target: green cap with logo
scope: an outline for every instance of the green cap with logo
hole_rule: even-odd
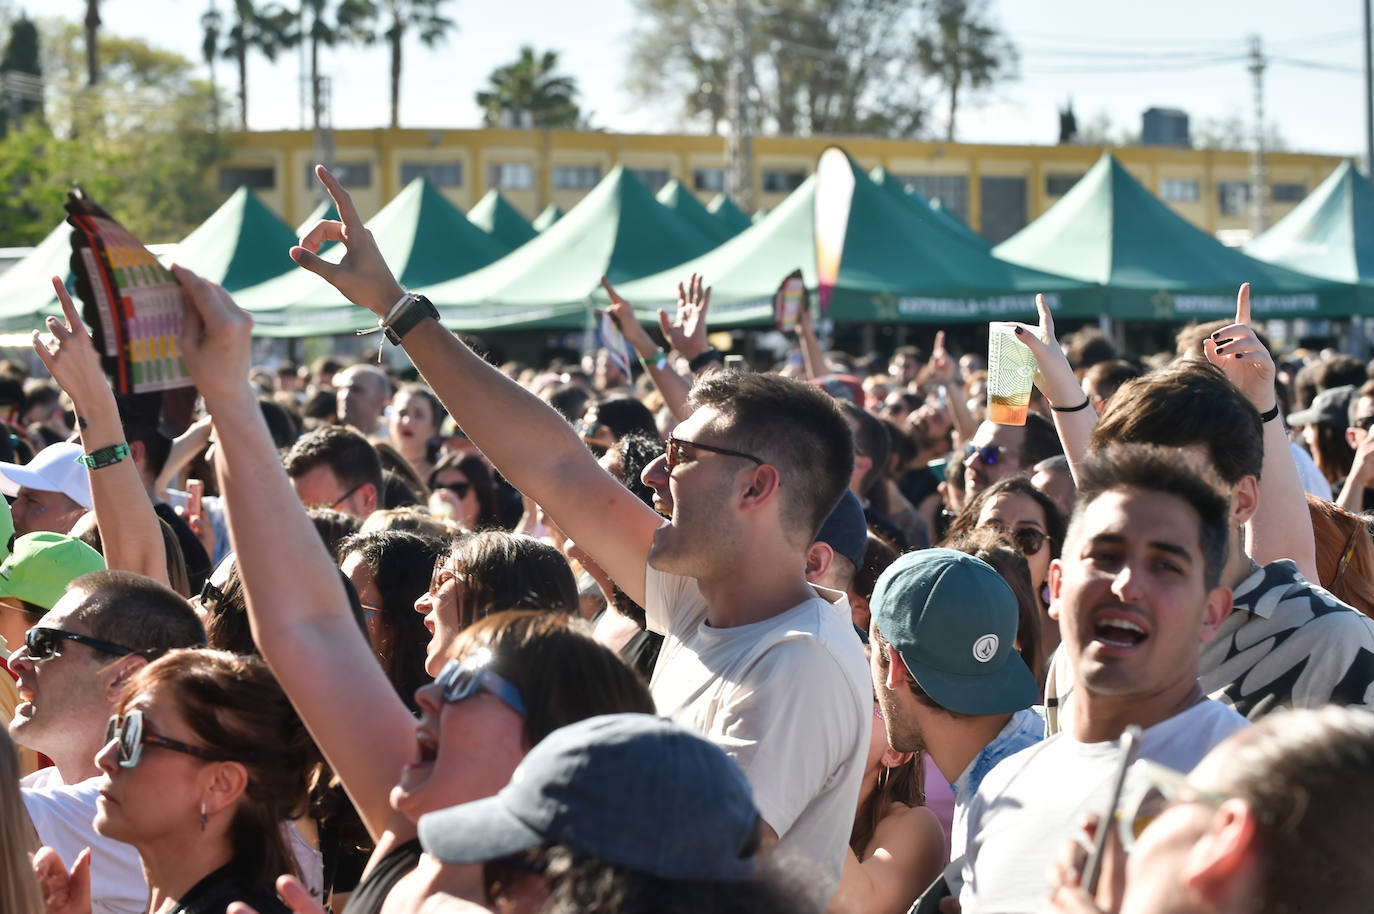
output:
[[[81,575],[106,568],[104,559],[98,552],[80,540],[67,535],[50,532],[35,532],[18,537],[14,543],[14,550],[0,565],[0,597],[10,597],[50,609],[61,598],[70,582]]]
[[[1039,690],[1033,675],[1014,648],[1019,622],[1018,603],[1010,587],[992,566],[973,556],[950,549],[926,549],[904,554],[885,570],[877,582],[870,603],[873,622],[880,634],[895,649],[922,690],[941,706],[956,713],[975,715],[1010,713],[1027,708],[1039,701]]]

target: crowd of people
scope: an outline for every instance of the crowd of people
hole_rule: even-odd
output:
[[[416,372],[320,358],[306,371],[252,365],[251,319],[223,289],[174,266],[188,299],[179,349],[201,399],[202,415],[174,439],[138,401],[115,396],[75,305],[55,280],[64,313],[33,334],[49,379],[0,378],[11,433],[0,441],[0,622],[5,674],[0,688],[0,910],[8,914],[400,914],[404,912],[1065,912],[1358,912],[1369,905],[1374,778],[1374,538],[1364,513],[1374,484],[1374,376],[1354,357],[1323,351],[1277,359],[1251,323],[1245,286],[1234,319],[1182,330],[1175,353],[1133,357],[1093,330],[1058,338],[1048,306],[1014,332],[1037,358],[1036,386],[1024,425],[984,419],[987,375],[978,354],[903,346],[889,355],[825,352],[805,312],[797,329],[798,360],[731,371],[708,340],[710,287],[693,275],[653,329],[607,284],[610,306],[637,363],[496,364],[442,326],[431,304],[399,286],[343,188],[320,167],[341,219],[317,224],[290,255],[368,311]],[[316,255],[323,242],[343,244],[341,260]]]

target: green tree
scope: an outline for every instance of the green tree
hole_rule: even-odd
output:
[[[1191,146],[1200,149],[1231,150],[1250,150],[1254,148],[1255,134],[1253,121],[1234,111],[1230,116],[1202,118],[1190,130]],[[1290,148],[1288,141],[1282,134],[1276,122],[1268,122],[1264,128],[1264,143],[1266,151],[1283,151]]]
[[[847,133],[914,136],[922,129],[926,112],[908,59],[915,23],[916,0],[770,0],[768,10],[758,9],[756,0],[739,0],[747,28],[744,66],[756,88],[749,98],[753,130],[786,134]],[[686,119],[705,122],[715,132],[727,113],[726,86],[733,59],[734,22],[724,4],[681,0],[635,0],[642,24],[633,37],[629,89],[646,102],[680,104]]]
[[[295,45],[300,38],[296,15],[279,3],[256,5],[253,0],[233,0],[233,22],[224,34],[223,58],[234,61],[237,69],[239,86],[239,128],[244,131],[248,130],[247,62],[250,51],[256,50],[270,61],[274,61],[280,52]],[[212,6],[202,19],[205,35],[201,51],[209,60],[213,57],[220,38],[219,31],[221,20],[217,9]],[[211,61],[213,83],[213,62]]]
[[[319,52],[321,47],[333,48],[342,43],[369,44],[375,39],[372,28],[378,12],[375,0],[302,0],[301,18],[304,30],[303,39],[309,42],[312,109],[312,122],[317,129],[320,125],[323,112],[319,63]]]
[[[947,142],[953,142],[961,91],[975,92],[1017,75],[1018,55],[1015,47],[990,17],[986,0],[922,0],[923,23],[916,36],[915,58],[922,71],[937,81],[948,96],[947,119],[945,138]]]
[[[30,114],[41,111],[43,91],[38,29],[32,21],[22,15],[11,24],[10,38],[0,59],[0,82],[4,83],[3,108],[0,112],[0,137],[4,136],[11,127],[15,127]]]
[[[41,29],[49,103],[47,124],[31,119],[0,142],[0,180],[8,191],[0,197],[0,245],[33,244],[47,234],[64,216],[62,206],[67,188],[77,183],[141,238],[151,242],[176,241],[210,214],[223,197],[208,179],[214,165],[229,154],[228,138],[206,119],[212,89],[197,77],[194,62],[139,40],[106,35],[99,44],[101,83],[87,87],[83,25],[75,23],[54,23]]]
[[[220,35],[223,24],[223,19],[213,0],[210,0],[210,6],[202,16],[200,21],[202,28],[202,43],[201,47],[202,57],[208,68],[212,93],[212,122],[218,124],[220,120],[218,101],[218,86],[216,61],[220,53]]]
[[[501,125],[503,110],[529,117],[529,123],[521,126],[548,127],[577,127],[581,120],[581,112],[574,100],[577,91],[575,78],[557,74],[558,52],[548,51],[539,54],[529,45],[522,47],[516,61],[493,70],[488,78],[488,89],[476,93],[476,103],[484,109],[484,123],[488,126]]]
[[[442,14],[442,9],[450,0],[381,0],[381,16],[386,28],[382,35],[390,50],[391,127],[399,127],[399,105],[403,43],[406,33],[413,30],[420,42],[426,47],[433,47],[445,39],[449,31],[456,29],[456,23]]]

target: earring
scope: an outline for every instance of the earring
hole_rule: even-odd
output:
[[[1040,593],[1042,604],[1047,607],[1052,603],[1048,581],[1042,585],[1041,593]]]
[[[891,768],[884,765],[879,774],[877,782],[877,788],[880,792],[885,790],[891,772]]]
[[[202,801],[200,808],[200,822],[201,830],[205,832],[207,825],[207,815],[204,801]]]

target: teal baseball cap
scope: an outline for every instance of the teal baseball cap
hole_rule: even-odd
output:
[[[101,554],[82,541],[68,535],[50,532],[36,532],[17,537],[13,551],[0,566],[0,597],[10,597],[49,609],[60,599],[71,581],[85,573],[106,569],[105,561]]]
[[[1014,648],[1018,627],[1018,605],[1012,589],[990,565],[975,557],[955,550],[935,548],[906,553],[886,569],[877,582],[870,603],[872,620],[879,633],[898,653],[921,689],[943,708],[960,714],[979,715],[1009,713],[1028,708],[1041,697],[1034,676]]]

